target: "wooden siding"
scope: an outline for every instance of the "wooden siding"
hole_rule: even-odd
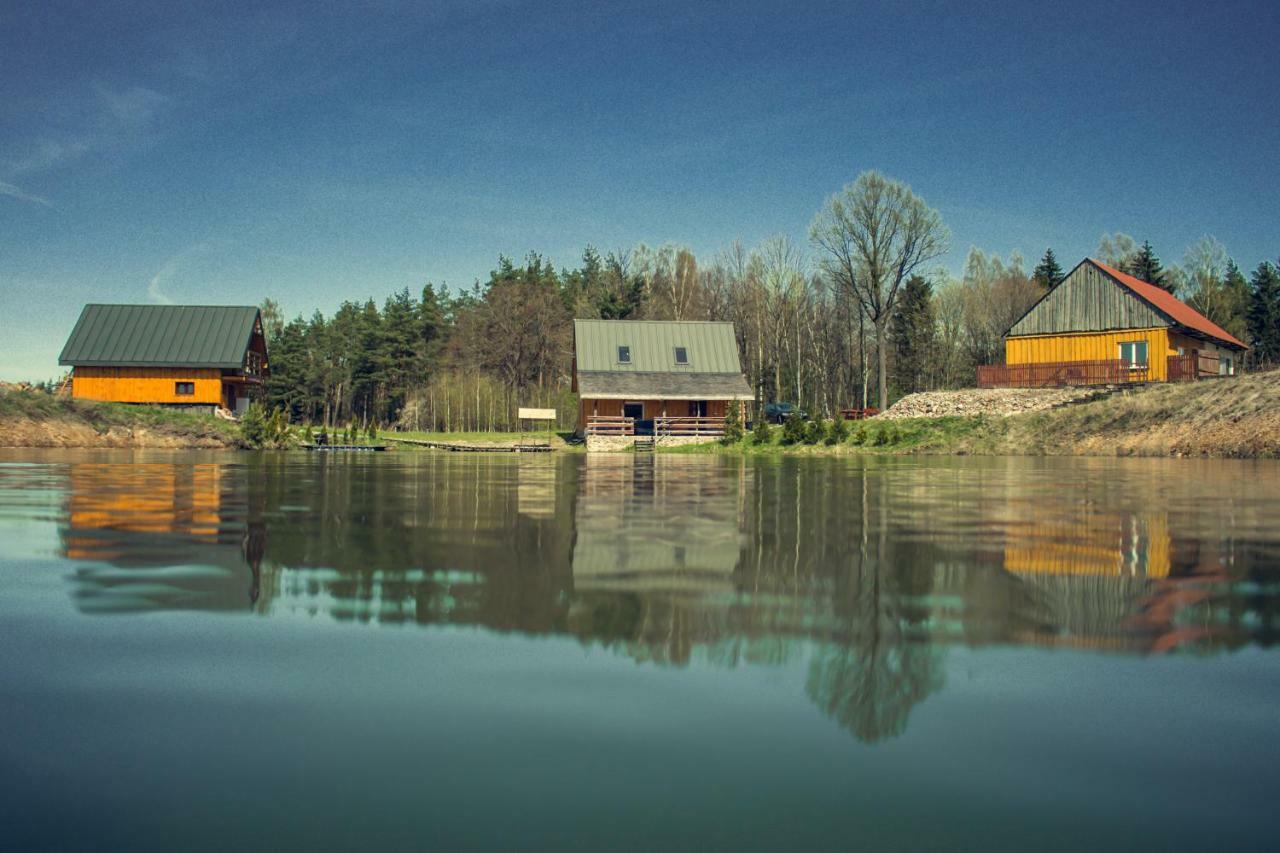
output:
[[[1182,348],[1185,353],[1196,351],[1206,355],[1211,355],[1215,357],[1227,357],[1232,359],[1233,364],[1239,364],[1241,353],[1231,349],[1217,345],[1216,343],[1193,337],[1177,332],[1170,331],[1170,347],[1176,353],[1177,348]]]
[[[1009,336],[1089,332],[1126,329],[1145,329],[1170,326],[1169,320],[1122,285],[1118,284],[1089,263],[1083,263],[1010,329]]]
[[[1068,522],[1034,510],[1025,534],[1014,536],[1005,546],[1005,570],[1016,574],[1103,575],[1166,578],[1170,575],[1172,544],[1167,515],[1155,513],[1106,515],[1101,513],[1089,513],[1082,521]]]
[[[72,388],[74,398],[118,402],[199,405],[218,405],[222,400],[222,371],[215,368],[90,367],[83,366],[74,368]],[[176,395],[175,390],[176,382],[193,382],[195,387],[193,395]]]
[[[1119,359],[1119,343],[1146,340],[1148,347],[1149,380],[1165,381],[1167,377],[1167,356],[1177,352],[1170,349],[1168,329],[1162,327],[1111,332],[1012,337],[1006,338],[1006,363],[1010,365]]]
[[[591,416],[614,417],[622,417],[624,402],[639,402],[643,404],[644,412],[642,420],[665,416],[676,417],[689,416],[691,401],[685,400],[641,400],[627,401],[608,399],[587,399],[580,400],[579,415],[579,427],[584,427]],[[728,400],[707,400],[706,405],[706,417],[723,419],[726,415]]]

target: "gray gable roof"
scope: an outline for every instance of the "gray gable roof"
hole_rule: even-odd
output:
[[[580,375],[585,372],[626,374],[631,373],[727,374],[742,375],[732,322],[676,321],[574,320],[576,367]],[[631,359],[629,365],[618,362],[619,346],[629,346]],[[687,352],[688,364],[675,364],[675,350],[682,346]]]
[[[259,313],[257,308],[250,306],[111,305],[90,304],[85,306],[59,357],[60,365],[85,366],[169,366],[235,369],[242,366]]]

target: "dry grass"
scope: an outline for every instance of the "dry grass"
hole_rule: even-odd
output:
[[[1003,452],[1046,454],[1247,457],[1280,457],[1280,371],[1185,383],[1153,385],[1113,395],[1105,399],[1009,419],[1009,431],[1001,443]]]
[[[36,390],[0,389],[0,447],[117,447],[218,448],[239,446],[240,440],[236,425],[205,415],[181,412],[159,407],[90,402],[51,395]]]

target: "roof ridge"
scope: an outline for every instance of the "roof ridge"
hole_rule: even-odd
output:
[[[252,310],[260,310],[258,306],[241,304],[192,304],[184,303],[178,304],[168,303],[164,304],[150,303],[127,303],[111,302],[107,303],[95,302],[85,303],[83,307],[117,307],[140,308],[169,309],[198,308],[214,308],[223,309],[232,308]]]
[[[1177,325],[1192,329],[1208,336],[1242,348],[1248,348],[1245,344],[1193,307],[1157,285],[1143,280],[1091,257],[1086,257],[1087,261],[1156,310],[1167,316]]]

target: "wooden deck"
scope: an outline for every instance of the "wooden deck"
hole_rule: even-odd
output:
[[[485,443],[477,444],[398,438],[384,436],[384,440],[420,447],[443,450],[454,452],[503,452],[526,453],[543,453],[553,451],[550,443],[491,444]]]
[[[302,447],[307,450],[314,451],[341,451],[364,452],[382,452],[390,449],[388,445],[369,445],[317,444],[303,444]]]

